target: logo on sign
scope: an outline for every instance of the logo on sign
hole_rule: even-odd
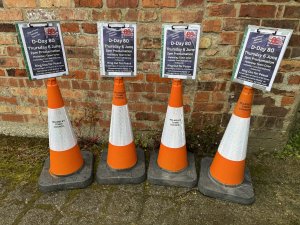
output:
[[[280,36],[276,36],[270,35],[269,39],[268,40],[268,44],[282,46],[284,41],[285,37]]]
[[[191,39],[196,38],[197,34],[197,32],[195,31],[185,31],[184,34],[185,39]]]
[[[133,29],[129,28],[123,28],[121,31],[123,37],[132,37],[134,32],[133,33]]]
[[[44,29],[46,37],[46,38],[53,37],[57,37],[58,35],[58,31],[57,27],[45,27]]]

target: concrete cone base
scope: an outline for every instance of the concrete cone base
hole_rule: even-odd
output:
[[[195,186],[197,182],[197,175],[195,165],[195,161],[193,153],[188,152],[188,167],[182,171],[173,173],[162,169],[158,166],[157,162],[158,152],[154,150],[151,154],[149,167],[148,172],[148,178],[149,182],[153,184],[167,186],[171,186],[186,187],[191,188]]]
[[[226,200],[242,204],[252,204],[255,200],[255,198],[252,184],[249,170],[247,167],[245,170],[245,177],[244,182],[240,185],[232,187],[223,185],[212,178],[209,173],[209,169],[213,159],[208,157],[202,159],[201,163],[200,176],[199,180],[198,187],[201,193],[207,196]]]
[[[107,163],[107,150],[103,151],[101,155],[99,164],[97,170],[96,177],[96,181],[100,184],[137,184],[143,182],[146,178],[145,161],[145,157],[144,152],[141,148],[137,148],[136,150],[137,152],[138,160],[135,166],[132,168],[124,170],[115,170],[110,168]]]
[[[49,157],[46,159],[40,176],[38,182],[38,184],[40,191],[45,192],[64,190],[82,188],[84,188],[88,186],[92,183],[93,179],[93,170],[94,158],[92,153],[87,151],[82,151],[81,153],[84,159],[84,164],[82,168],[80,170],[73,174],[66,176],[52,176],[49,172],[50,162]]]

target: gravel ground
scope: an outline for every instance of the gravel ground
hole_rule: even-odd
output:
[[[37,180],[44,161],[48,153],[48,139],[0,136],[0,225],[19,224],[25,225],[40,224],[67,224],[123,224],[170,224],[174,225],[215,224],[300,224],[300,160],[292,157],[281,159],[275,157],[270,153],[263,152],[250,155],[246,161],[250,169],[256,196],[255,204],[249,206],[241,205],[206,197],[201,194],[196,188],[191,189],[183,188],[154,186],[146,182],[138,185],[99,185],[94,182],[91,186],[85,189],[55,192],[43,194],[37,188]],[[95,146],[88,150],[93,152],[96,158],[99,158],[100,147]]]

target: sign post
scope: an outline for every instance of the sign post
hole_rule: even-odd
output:
[[[48,121],[49,139],[50,155],[45,162],[38,182],[39,188],[42,192],[53,191],[87,187],[92,181],[93,155],[89,152],[85,151],[81,152],[75,135],[65,108],[63,99],[56,80],[58,76],[68,75],[68,68],[64,48],[62,36],[59,22],[39,22],[37,23],[17,23],[16,25],[28,74],[30,80],[48,79],[47,84],[48,106]]]
[[[100,66],[103,77],[114,77],[114,84],[111,119],[108,150],[102,152],[96,175],[96,179],[98,183],[103,184],[132,183],[142,183],[145,179],[145,160],[144,151],[140,148],[135,147],[130,118],[128,108],[125,87],[122,77],[132,77],[137,75],[137,60],[136,37],[136,24],[130,23],[98,23],[98,30]]]
[[[159,185],[169,185],[187,187],[191,188],[196,185],[197,178],[194,155],[187,151],[186,145],[184,119],[182,83],[181,79],[196,79],[196,74],[198,53],[200,34],[200,25],[195,24],[185,25],[163,25],[162,43],[161,76],[167,78],[173,78],[171,92],[163,130],[161,140],[161,144],[158,152],[154,151],[151,155],[148,173],[148,178],[149,182]]]
[[[255,88],[265,91],[270,91],[277,72],[293,30],[259,27],[250,25],[246,30],[236,62],[232,77],[233,81],[243,84],[244,86],[222,139],[214,158],[207,157],[202,160],[198,188],[203,194],[211,197],[223,199],[242,204],[252,204],[255,200],[253,188],[249,169],[245,167],[248,139],[250,124],[251,110]]]

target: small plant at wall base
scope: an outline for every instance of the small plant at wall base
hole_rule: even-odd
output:
[[[299,159],[300,159],[300,128],[293,133],[288,142],[282,151],[277,152],[275,153],[275,157],[281,158],[283,159],[287,157],[295,157]]]
[[[186,141],[188,150],[193,151],[196,155],[197,157],[209,155],[207,156],[213,156],[217,150],[218,144],[222,136],[221,135],[219,131],[220,127],[217,125],[206,125],[201,129],[195,129],[193,123],[191,123],[187,125],[186,132]]]

